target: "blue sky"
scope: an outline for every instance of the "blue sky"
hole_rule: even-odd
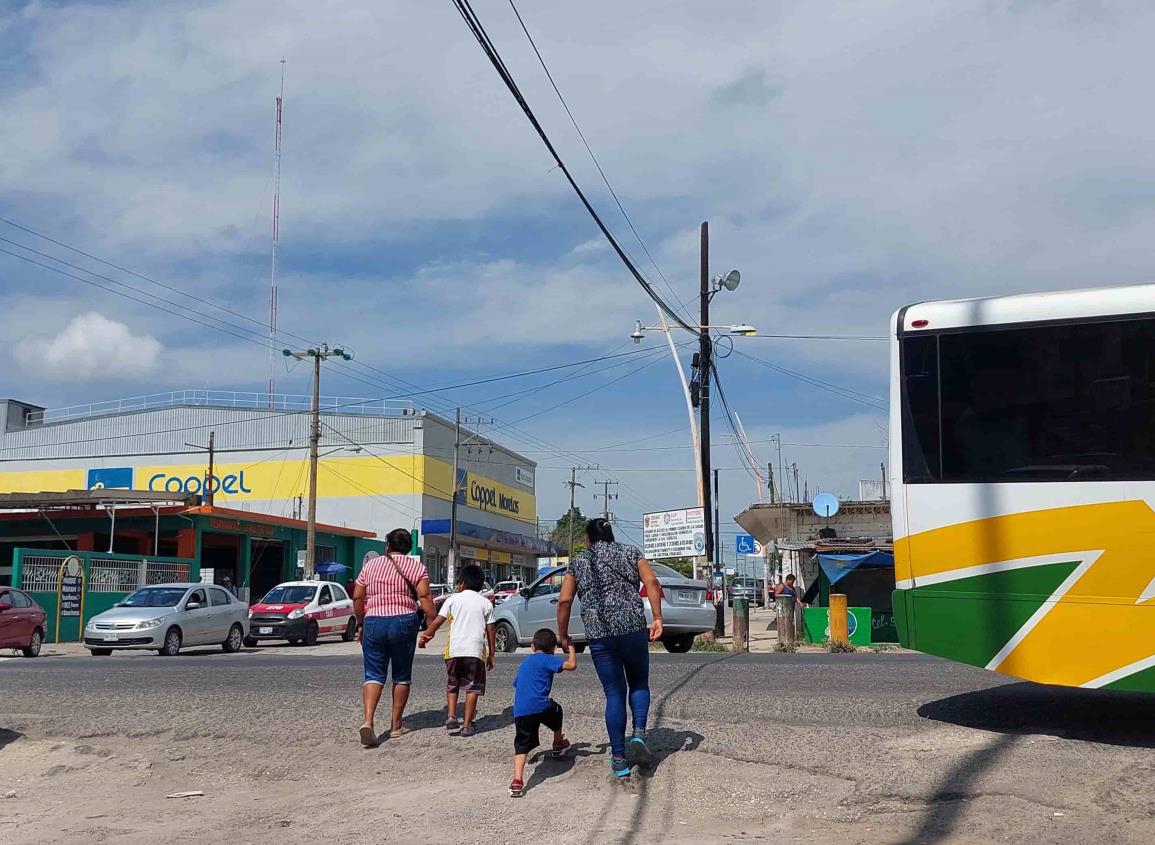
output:
[[[348,345],[366,363],[427,387],[623,351],[634,320],[655,321],[653,307],[604,244],[449,3],[20,3],[0,4],[0,215],[183,290],[193,296],[263,321],[267,295],[273,104],[282,54],[286,63],[280,326],[296,334]],[[715,299],[716,322],[753,322],[762,333],[882,335],[892,310],[920,299],[1150,281],[1155,225],[1155,153],[1145,80],[1155,12],[1144,4],[1065,2],[728,3],[722,11],[697,3],[576,4],[543,0],[521,8],[542,52],[648,247],[682,300],[696,295],[698,223],[710,220],[713,272],[742,268],[743,285]],[[17,351],[2,392],[52,407],[181,388],[259,389],[267,375],[262,348],[0,254],[0,336]],[[691,503],[694,492],[683,404],[668,355],[633,362],[530,394],[510,405],[493,398],[570,373],[458,391],[437,407],[459,401],[505,425],[598,387],[592,394],[500,433],[539,461],[540,511],[556,515],[566,503],[562,478],[577,451],[622,483],[621,517]],[[728,395],[763,462],[777,459],[767,439],[781,432],[786,448],[812,486],[847,494],[878,473],[888,424],[876,401],[853,401],[733,355],[720,364]],[[476,8],[565,159],[631,254],[642,258],[504,2],[477,0]],[[886,396],[885,343],[737,340],[738,350],[867,396]],[[734,514],[756,494],[732,447],[719,447],[724,515]],[[366,370],[333,365],[325,371],[325,394],[384,395]],[[0,223],[0,236],[62,257],[66,252]],[[280,370],[279,389],[305,391],[302,370]],[[594,451],[628,441],[640,451]],[[666,292],[651,264],[638,264]]]

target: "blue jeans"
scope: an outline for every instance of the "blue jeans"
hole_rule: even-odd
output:
[[[649,647],[647,630],[640,630],[627,635],[589,640],[589,650],[606,698],[605,720],[613,756],[623,757],[625,752],[626,707],[627,693],[634,729],[645,729],[650,705],[650,693],[648,680],[649,666]]]
[[[385,685],[392,664],[392,680],[394,684],[411,684],[412,667],[418,632],[418,625],[416,613],[388,616],[365,616],[362,638],[364,673],[364,684]]]

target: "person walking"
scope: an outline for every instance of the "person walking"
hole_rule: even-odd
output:
[[[426,568],[419,559],[408,554],[413,545],[410,531],[400,528],[388,533],[386,554],[367,560],[355,581],[354,606],[363,653],[364,679],[362,690],[364,717],[359,733],[363,746],[373,747],[379,744],[374,722],[379,701],[391,667],[392,671],[392,712],[390,737],[397,738],[408,732],[402,722],[410,691],[412,666],[419,630],[418,607],[424,612],[425,618],[432,619],[437,615],[429,592],[429,576]]]
[[[606,698],[605,718],[611,749],[611,767],[615,777],[630,777],[632,765],[648,765],[653,759],[645,737],[650,700],[649,679],[649,642],[659,640],[663,631],[660,585],[650,565],[636,547],[616,542],[609,521],[597,517],[587,523],[588,549],[573,558],[564,579],[558,602],[557,621],[560,643],[567,649],[569,645],[569,622],[575,596],[581,599],[581,617],[589,643],[589,650]],[[627,699],[634,729],[627,743],[625,735],[627,718]],[[642,594],[647,597],[652,611],[652,622],[647,626]],[[639,584],[644,585],[644,592],[639,594]]]

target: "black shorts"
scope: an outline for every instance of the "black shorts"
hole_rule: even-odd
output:
[[[479,658],[467,657],[450,658],[446,661],[447,677],[447,693],[473,693],[484,696],[486,684],[486,669],[485,662]]]
[[[563,721],[563,712],[561,706],[551,700],[549,707],[538,713],[515,717],[515,754],[527,754],[540,745],[539,728],[542,724],[553,731],[561,730]]]

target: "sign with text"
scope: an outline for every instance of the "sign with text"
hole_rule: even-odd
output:
[[[698,507],[677,510],[644,514],[643,519],[643,536],[644,556],[650,560],[699,556],[705,554],[705,525],[703,508]]]

